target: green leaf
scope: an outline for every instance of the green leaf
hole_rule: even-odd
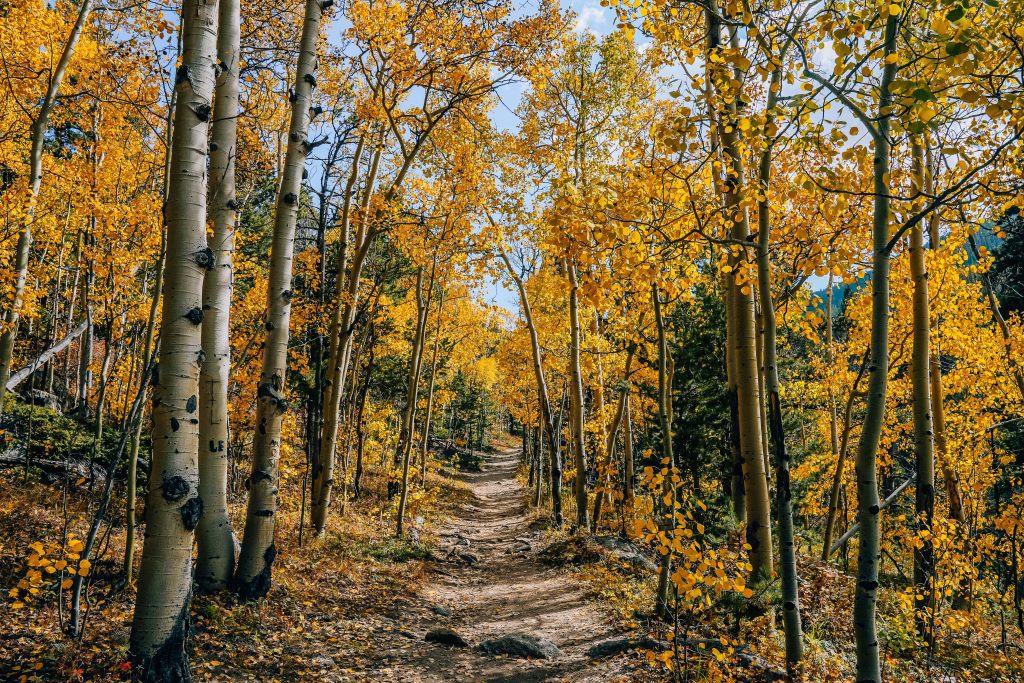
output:
[[[961,5],[959,5],[946,14],[946,19],[952,22],[956,22],[963,18],[965,14],[965,8]]]
[[[948,55],[954,57],[967,53],[969,51],[969,47],[965,44],[960,42],[952,42],[947,44],[945,48]]]
[[[1000,4],[999,0],[983,0],[983,2],[987,5],[991,7],[996,8],[1000,6]]]
[[[919,87],[912,92],[912,96],[919,101],[935,101],[936,99],[935,95],[928,89],[924,87]]]

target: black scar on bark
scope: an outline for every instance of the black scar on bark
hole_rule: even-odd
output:
[[[198,104],[194,110],[195,116],[201,121],[208,122],[212,111],[211,106],[205,103]]]
[[[252,474],[247,482],[247,486],[257,483],[264,480],[267,481],[271,481],[272,477],[265,471],[260,469],[256,469]]]
[[[184,528],[189,531],[194,531],[197,526],[199,521],[203,514],[203,504],[201,499],[197,495],[184,503],[179,510]]]
[[[188,611],[191,597],[189,594],[168,636],[149,657],[134,652],[136,646],[130,646],[129,659],[132,665],[132,680],[148,683],[178,683],[192,680],[187,655],[186,643],[191,631]]]
[[[274,511],[267,509],[263,509],[265,510],[260,510],[255,513],[256,516],[268,518],[274,516]]]
[[[211,269],[217,264],[213,250],[208,246],[196,252],[195,257],[195,262],[201,267],[207,270]]]
[[[203,310],[199,307],[194,307],[187,312],[184,317],[190,321],[194,325],[198,325],[202,323],[203,319]]]
[[[296,205],[298,197],[295,193],[289,192],[284,195],[283,200],[285,204],[290,205]]]
[[[193,395],[189,397],[186,403],[186,411],[189,413],[195,413],[197,406],[197,395]]]
[[[191,72],[189,66],[186,64],[182,64],[176,71],[175,83],[179,84],[183,81],[187,81],[192,86]]]
[[[250,601],[264,597],[269,591],[271,584],[272,567],[276,556],[276,546],[272,543],[264,553],[264,566],[261,572],[250,580],[244,581],[240,580],[236,577],[233,583],[234,590],[241,600]]]
[[[179,430],[180,426],[179,421],[174,417],[170,417],[170,424],[171,430],[175,432]]]
[[[755,520],[748,525],[746,533],[746,539],[752,550],[756,550],[759,546],[759,541],[757,537],[757,534],[761,524]]]
[[[175,475],[164,479],[161,487],[162,494],[165,499],[172,502],[180,500],[186,496],[190,488],[188,482],[181,476]]]

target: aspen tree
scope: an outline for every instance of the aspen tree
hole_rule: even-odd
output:
[[[858,520],[860,524],[860,541],[858,550],[857,581],[853,616],[857,658],[857,683],[881,683],[881,671],[876,622],[876,611],[880,550],[880,504],[877,477],[877,456],[884,416],[888,385],[889,341],[889,286],[890,256],[888,247],[890,199],[890,140],[889,136],[892,101],[891,86],[898,69],[897,39],[899,28],[899,15],[891,14],[886,18],[883,57],[884,63],[881,79],[874,139],[874,169],[873,182],[875,195],[872,228],[873,250],[871,283],[872,299],[871,333],[867,404],[855,465],[858,494]]]
[[[868,379],[866,410],[855,463],[858,497],[858,524],[860,537],[857,565],[857,579],[853,615],[856,650],[856,679],[858,683],[881,683],[881,668],[876,620],[876,604],[879,581],[880,543],[880,514],[882,510],[877,478],[878,451],[884,420],[888,386],[890,302],[890,182],[891,128],[893,97],[891,87],[899,69],[898,41],[900,28],[900,14],[889,11],[896,5],[886,7],[882,48],[882,68],[878,90],[877,115],[872,118],[835,85],[806,66],[806,54],[804,74],[832,92],[854,113],[870,133],[874,144],[873,191],[871,285],[871,334],[867,367]]]
[[[929,644],[933,639],[930,626],[929,611],[933,608],[932,583],[934,579],[935,563],[932,529],[934,510],[934,445],[931,403],[930,362],[930,318],[928,273],[925,261],[923,221],[918,221],[910,231],[909,242],[911,275],[913,280],[911,377],[912,383],[914,444],[916,468],[915,495],[916,528],[919,536],[914,551],[913,579],[914,583],[915,623],[919,635]],[[911,137],[912,151],[912,178],[915,197],[914,208],[918,211],[924,204],[926,166],[923,145],[919,135]]]
[[[80,38],[89,18],[93,5],[93,0],[84,0],[79,7],[77,17],[59,58],[50,77],[46,93],[31,124],[29,169],[30,175],[28,208],[15,250],[15,279],[14,290],[9,307],[5,307],[2,318],[3,330],[0,334],[0,416],[3,411],[3,403],[12,369],[15,340],[26,287],[32,237],[32,225],[43,176],[43,160],[45,136],[49,126],[49,119],[57,100],[64,77],[73,58]]]
[[[430,378],[427,391],[427,402],[423,422],[423,431],[420,442],[421,480],[425,486],[427,471],[428,453],[432,416],[434,405],[436,381],[438,372],[438,358],[441,342],[445,296],[443,288],[439,294],[438,313],[438,319],[432,346],[430,369]]]
[[[202,340],[205,359],[200,376],[199,443],[200,491],[204,512],[197,529],[198,551],[195,582],[202,591],[217,591],[227,587],[234,569],[234,541],[231,524],[227,514],[227,491],[229,427],[228,422],[228,389],[230,365],[229,316],[231,302],[235,221],[238,208],[235,192],[236,129],[239,106],[239,35],[240,17],[239,0],[220,0],[218,43],[219,72],[215,90],[214,119],[211,127],[209,197],[213,228],[211,247],[214,265],[204,280],[203,297],[204,320]]]
[[[249,493],[243,542],[233,582],[235,591],[244,599],[261,599],[270,588],[272,567],[276,555],[275,536],[282,420],[288,406],[285,387],[292,292],[292,262],[295,233],[305,160],[312,146],[307,139],[317,64],[316,50],[322,14],[321,0],[306,1],[292,96],[292,107],[287,149],[280,188],[277,197],[267,293],[266,339],[257,394],[256,433],[254,437],[252,470],[248,479]]]
[[[772,265],[770,254],[772,228],[769,201],[774,140],[768,140],[760,157],[759,174],[757,272],[763,334],[763,373],[767,404],[767,419],[775,463],[776,491],[783,616],[787,671],[792,675],[796,665],[803,656],[803,648],[790,472],[790,456],[786,444],[780,396],[780,384],[778,368],[777,327],[775,304],[771,291]],[[774,123],[783,74],[781,67],[777,66],[772,73],[766,107],[766,128]]]
[[[656,283],[652,287],[652,299],[658,336],[658,389],[657,402],[659,425],[661,432],[661,469],[667,472],[663,483],[660,527],[663,533],[670,539],[675,528],[676,502],[676,491],[673,482],[674,461],[671,430],[672,416],[671,394],[672,372],[670,365],[666,327],[662,309],[661,294]],[[669,595],[672,586],[671,576],[672,570],[673,553],[671,547],[661,558],[656,599],[656,613],[663,618],[670,614]]]
[[[555,428],[547,384],[544,371],[538,330],[523,277],[517,273],[506,253],[499,250],[499,255],[506,267],[508,273],[515,283],[519,294],[520,309],[529,331],[531,344],[531,358],[537,389],[541,426],[548,446],[550,461],[549,467],[553,518],[556,527],[561,527],[563,523],[561,492],[562,478],[562,465],[559,445],[560,431]],[[488,219],[493,223],[493,219],[488,215]]]
[[[323,420],[320,448],[314,471],[311,518],[316,533],[321,536],[326,528],[334,482],[335,453],[339,429],[341,397],[344,392],[350,357],[362,274],[370,249],[374,243],[376,227],[370,226],[367,209],[375,187],[382,149],[379,145],[374,151],[364,184],[360,210],[360,219],[357,224],[353,244],[349,247],[347,235],[350,218],[351,186],[346,192],[341,229],[346,236],[344,246],[353,251],[346,273],[347,288],[346,295],[335,308],[329,333],[330,338],[328,362],[322,412]],[[358,155],[348,183],[354,183],[358,167]],[[344,265],[345,255],[339,255],[339,265]],[[361,142],[356,152],[362,152]]]
[[[739,445],[743,464],[747,530],[746,539],[750,546],[751,576],[755,579],[772,572],[773,566],[769,492],[761,436],[761,415],[753,282],[741,279],[735,270],[742,262],[736,257],[731,279],[732,343],[734,376],[737,392]],[[715,80],[717,98],[729,102],[718,121],[719,131],[726,167],[725,171],[724,212],[727,225],[731,225],[731,237],[740,244],[745,243],[750,235],[748,211],[744,203],[745,172],[738,127],[739,113],[739,98],[723,92],[730,86],[728,71],[720,69],[710,69],[709,77]],[[707,11],[708,41],[708,54],[716,54],[722,51],[721,25],[716,6]]]
[[[198,494],[198,389],[201,360],[202,284],[211,259],[206,240],[206,212],[208,132],[215,78],[218,2],[186,0],[182,13],[182,55],[176,76],[177,104],[174,115],[170,174],[166,212],[167,237],[163,310],[160,329],[159,376],[154,393],[153,422],[153,452],[145,512],[146,531],[129,650],[136,678],[146,681],[188,680],[190,675],[185,642],[188,632],[188,608],[191,594],[193,533],[202,514],[202,501]]]
[[[934,352],[929,354],[930,362],[929,377],[935,452],[942,474],[944,486],[947,493],[950,518],[961,524],[965,522],[963,498],[958,475],[951,466],[949,457],[944,402],[944,393],[941,368],[940,331],[939,320],[935,321],[935,336],[936,340]],[[924,187],[925,198],[935,196],[935,188],[934,165],[927,134],[924,137],[925,152]],[[937,209],[928,214],[928,248],[936,252],[942,244],[939,231],[941,215]]]
[[[581,336],[579,313],[579,287],[576,264],[566,257],[563,261],[563,267],[569,282],[569,308],[570,346],[567,372],[570,378],[570,429],[572,436],[572,446],[576,471],[575,494],[577,510],[577,526],[582,531],[589,529],[587,470],[585,447],[583,382],[580,356]]]

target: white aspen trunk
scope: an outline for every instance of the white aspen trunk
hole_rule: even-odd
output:
[[[275,518],[278,505],[278,472],[283,416],[287,408],[285,393],[292,279],[292,267],[294,239],[305,158],[310,148],[307,137],[317,63],[316,50],[322,12],[320,0],[307,0],[295,77],[289,137],[281,186],[278,195],[270,263],[266,327],[267,332],[257,396],[256,431],[254,438],[252,471],[248,480],[249,494],[244,536],[234,581],[235,591],[244,599],[262,598],[270,588],[272,567],[276,552],[274,540]]]
[[[584,405],[582,372],[580,359],[581,333],[579,317],[578,281],[576,267],[569,259],[565,259],[564,265],[570,285],[569,296],[570,352],[568,369],[571,381],[570,400],[570,411],[572,442],[576,471],[576,479],[575,496],[577,508],[577,525],[581,531],[586,531],[589,527],[587,472],[585,448]]]
[[[160,377],[156,384],[153,411],[153,458],[146,504],[146,531],[129,652],[135,668],[134,677],[146,681],[189,680],[189,670],[185,644],[188,630],[188,607],[191,593],[193,533],[202,514],[202,502],[198,494],[198,384],[201,360],[202,285],[206,270],[206,210],[208,129],[215,78],[217,21],[217,1],[186,0],[182,16],[182,59],[176,75],[177,105],[174,117],[171,168],[166,212],[167,232],[164,303],[161,322]]]
[[[857,580],[853,612],[857,660],[856,679],[858,683],[881,682],[880,652],[876,624],[876,605],[879,580],[881,511],[877,478],[877,456],[884,419],[888,385],[889,345],[889,300],[890,254],[888,249],[890,214],[890,141],[889,136],[892,102],[891,85],[899,68],[894,62],[885,64],[881,76],[874,150],[874,200],[872,234],[873,238],[871,334],[867,404],[855,465],[858,496],[858,520],[860,531],[857,566]],[[898,16],[889,15],[886,24],[884,50],[885,59],[897,55]]]
[[[202,343],[205,359],[200,378],[199,443],[200,495],[203,502],[204,514],[197,529],[198,554],[195,578],[198,588],[205,592],[219,591],[227,587],[234,569],[234,541],[227,509],[228,444],[229,440],[228,389],[230,366],[229,316],[231,303],[235,223],[238,207],[235,196],[236,129],[239,104],[239,67],[240,17],[239,0],[220,0],[218,44],[217,48],[221,72],[217,80],[211,138],[209,198],[213,227],[211,247],[212,267],[205,279],[203,291],[204,322],[202,332]]]
[[[913,580],[914,584],[915,624],[918,634],[930,646],[933,642],[931,613],[934,603],[932,583],[935,569],[935,554],[932,535],[935,495],[934,486],[935,445],[932,416],[930,370],[930,314],[928,276],[925,258],[923,221],[918,221],[911,230],[909,240],[910,262],[913,283],[912,306],[912,351],[911,368],[915,459],[916,467],[915,497],[916,528],[919,533],[920,547],[914,546]],[[920,136],[915,135],[911,137],[912,149],[912,178],[915,192],[919,197],[914,204],[915,211],[919,211],[926,201],[925,156]]]

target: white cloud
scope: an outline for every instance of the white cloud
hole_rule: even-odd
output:
[[[599,3],[592,0],[578,0],[570,3],[570,7],[578,14],[575,26],[575,32],[580,33],[588,30],[599,35],[611,32],[611,23],[609,19],[609,11],[601,7]]]

